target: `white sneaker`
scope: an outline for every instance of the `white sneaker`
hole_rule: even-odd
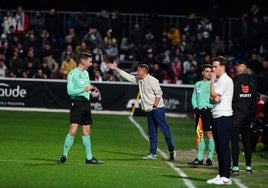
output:
[[[221,175],[217,175],[215,178],[207,180],[207,183],[210,184],[215,184],[213,183],[221,179],[220,176]]]
[[[212,184],[221,185],[232,185],[232,181],[231,178],[221,177],[221,178],[217,180]]]
[[[156,159],[156,155],[154,155],[150,153],[149,154],[141,158],[143,159],[147,159],[148,160],[152,159]]]

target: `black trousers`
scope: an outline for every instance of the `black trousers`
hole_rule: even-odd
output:
[[[233,166],[238,166],[239,157],[240,149],[239,143],[241,138],[241,140],[245,156],[246,164],[246,166],[251,166],[251,159],[252,155],[250,137],[250,127],[233,127],[231,142],[232,158],[232,162]]]

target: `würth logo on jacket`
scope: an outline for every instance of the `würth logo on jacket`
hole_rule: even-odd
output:
[[[241,89],[242,93],[240,93],[240,97],[251,97],[251,94],[247,92],[249,92],[249,85],[245,85],[241,84]]]

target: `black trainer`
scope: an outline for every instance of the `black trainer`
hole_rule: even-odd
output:
[[[231,174],[238,174],[239,172],[239,170],[235,170],[231,169]]]
[[[61,164],[65,163],[67,159],[65,155],[63,155],[60,159],[59,158],[57,162],[60,164]]]
[[[88,164],[94,164],[98,165],[105,164],[101,161],[100,161],[93,157],[91,160],[86,159],[85,163]]]
[[[186,164],[194,166],[203,165],[203,160],[200,160],[200,162],[197,158],[193,161]]]
[[[172,151],[171,153],[170,151],[170,161],[174,161],[176,158],[176,151]]]
[[[209,158],[208,158],[205,163],[205,166],[212,166],[212,160]]]

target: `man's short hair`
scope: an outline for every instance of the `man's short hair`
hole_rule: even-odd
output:
[[[216,61],[220,62],[220,65],[223,66],[227,67],[228,63],[227,59],[223,56],[218,56],[213,58],[212,57],[212,62]]]
[[[203,71],[207,68],[211,68],[212,69],[213,68],[211,64],[203,64],[201,68],[202,68],[202,72]]]
[[[138,64],[138,69],[139,67],[147,71],[148,73],[149,71],[149,66],[146,64]]]
[[[92,54],[86,51],[82,51],[81,53],[80,51],[79,58],[79,59],[83,59],[92,58]]]

